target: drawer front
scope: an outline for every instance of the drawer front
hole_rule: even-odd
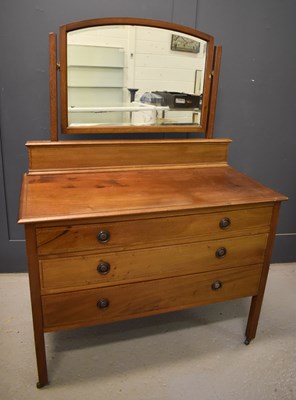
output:
[[[243,297],[257,295],[262,267],[255,265],[205,273],[123,285],[59,294],[42,295],[42,300],[44,316],[44,327],[46,331],[51,331],[64,328],[102,323],[165,312]]]
[[[220,238],[233,236],[239,232],[247,234],[247,232],[254,233],[254,231],[267,232],[269,228],[272,211],[272,207],[256,207],[252,208],[204,214],[197,214],[149,219],[125,221],[96,224],[78,225],[59,227],[37,228],[37,245],[39,255],[57,254],[73,252],[91,251],[96,250],[105,251],[128,248],[132,246],[148,247],[156,243],[179,243],[199,240],[199,238]]]
[[[263,234],[244,237],[231,238],[173,246],[167,246],[140,250],[117,252],[96,255],[40,260],[41,285],[43,293],[80,287],[84,288],[91,285],[105,285],[125,283],[140,280],[149,280],[164,277],[176,276],[240,266],[262,263],[268,234]]]

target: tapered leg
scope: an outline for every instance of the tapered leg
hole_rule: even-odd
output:
[[[41,292],[39,272],[39,265],[37,253],[36,234],[34,225],[26,225],[26,242],[28,262],[29,276],[31,300],[32,314],[34,333],[36,357],[38,374],[37,388],[40,388],[48,384],[48,380],[46,360],[45,341],[44,337],[43,318],[42,309]]]
[[[249,314],[247,326],[246,331],[246,335],[245,344],[248,345],[251,341],[251,340],[255,338],[259,319],[261,308],[262,306],[263,296],[253,296],[252,299]]]
[[[262,304],[268,275],[272,249],[274,240],[277,221],[279,212],[280,205],[277,201],[274,206],[270,227],[270,231],[267,243],[264,259],[263,267],[257,295],[252,297],[246,331],[246,336],[245,343],[247,346],[254,337],[255,339]]]
[[[41,388],[46,385],[48,384],[48,377],[47,370],[46,357],[45,346],[44,335],[43,333],[39,333],[35,331],[34,335],[35,337],[35,347],[37,364],[38,376],[37,388]]]

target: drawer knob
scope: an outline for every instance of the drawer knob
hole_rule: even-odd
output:
[[[215,255],[216,253],[216,257],[219,258],[223,258],[227,253],[227,249],[225,247],[221,247],[217,249]]]
[[[103,230],[101,231],[97,234],[97,239],[102,243],[106,243],[108,242],[110,238],[110,234],[109,231]]]
[[[103,298],[99,300],[97,304],[97,307],[100,309],[107,309],[109,306],[109,300],[104,298]]]
[[[218,290],[221,288],[222,288],[222,282],[218,280],[214,282],[213,283],[211,287],[213,291]]]
[[[231,220],[227,217],[223,218],[220,221],[219,225],[221,229],[225,229],[229,227],[231,224]]]
[[[110,270],[110,264],[107,262],[100,262],[98,266],[97,265],[97,270],[100,274],[104,275],[108,273]]]

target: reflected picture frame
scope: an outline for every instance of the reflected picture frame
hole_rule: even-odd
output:
[[[172,34],[171,43],[171,50],[174,51],[178,51],[192,53],[198,54],[200,51],[200,42],[196,40],[191,39],[181,35]]]

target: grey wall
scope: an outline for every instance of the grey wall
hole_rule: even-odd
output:
[[[230,162],[234,167],[285,194],[291,198],[282,207],[273,261],[296,261],[296,194],[294,153],[296,149],[295,128],[296,102],[296,51],[295,41],[296,27],[295,23],[296,5],[295,0],[252,0],[248,2],[240,0],[52,0],[2,0],[0,14],[0,80],[1,92],[0,115],[0,271],[26,271],[24,234],[23,227],[16,225],[21,177],[27,169],[27,156],[24,144],[27,140],[49,139],[48,48],[48,31],[58,32],[58,26],[72,21],[97,17],[125,16],[157,19],[175,22],[193,27],[214,35],[217,43],[223,46],[222,66],[214,137],[228,137],[234,140],[230,150]]]

